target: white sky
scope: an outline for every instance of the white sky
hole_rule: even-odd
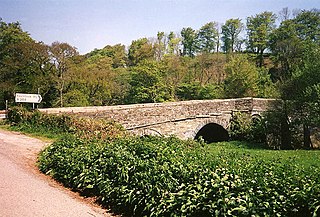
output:
[[[305,9],[320,8],[320,0],[264,0],[0,0],[0,17],[6,22],[20,21],[23,30],[29,32],[32,38],[50,45],[54,41],[66,42],[73,46],[77,47],[79,52],[83,54],[91,51],[95,48],[101,48],[107,45],[113,45],[119,43],[126,45],[130,45],[131,41],[144,37],[156,37],[157,31],[163,31],[167,33],[171,31],[180,32],[183,27],[191,27],[198,30],[202,25],[212,21],[223,23],[228,19],[233,18],[240,18],[245,22],[246,17],[251,16],[264,11],[270,11],[277,13],[284,7],[291,9]]]

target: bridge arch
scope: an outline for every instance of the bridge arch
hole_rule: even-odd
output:
[[[203,126],[197,131],[195,136],[194,139],[196,139],[202,138],[206,143],[219,142],[223,141],[227,141],[229,140],[229,136],[228,131],[221,125],[216,123],[210,122],[212,123],[208,123]]]

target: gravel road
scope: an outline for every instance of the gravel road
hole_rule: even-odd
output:
[[[40,173],[35,165],[37,153],[47,144],[39,140],[28,137],[19,133],[6,131],[0,129],[0,216],[9,217],[17,217],[21,216],[26,217],[72,217],[113,216],[103,209],[82,198],[77,194],[63,187],[48,177]]]

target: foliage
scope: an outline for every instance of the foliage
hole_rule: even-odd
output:
[[[182,42],[181,40],[181,42],[183,46],[183,51],[182,55],[184,56],[188,56],[193,57],[195,54],[197,47],[196,43],[197,35],[195,30],[194,30],[190,27],[186,28],[183,28],[181,31]]]
[[[242,55],[236,55],[231,58],[225,67],[226,74],[227,76],[224,82],[225,91],[225,95],[230,98],[233,98],[249,96],[256,96],[258,91],[258,85],[257,87],[258,77],[258,71],[256,67],[250,63],[247,57]]]
[[[179,33],[159,31],[155,38],[141,38],[133,41],[129,47],[119,44],[111,46],[107,45],[101,49],[96,49],[86,55],[79,55],[75,47],[66,43],[56,42],[49,45],[33,40],[28,33],[22,30],[20,22],[7,23],[0,19],[0,106],[2,110],[5,106],[5,101],[8,100],[9,106],[16,105],[14,101],[14,94],[18,92],[29,93],[41,93],[43,100],[39,107],[52,107],[63,106],[65,100],[65,106],[102,105],[149,102],[158,102],[176,99],[199,99],[239,97],[243,96],[278,97],[278,89],[284,90],[283,96],[293,97],[296,91],[289,91],[297,79],[297,74],[304,72],[303,66],[307,57],[316,63],[316,59],[309,58],[308,52],[314,53],[309,47],[319,47],[319,9],[303,10],[290,19],[288,8],[281,11],[283,18],[279,26],[275,26],[275,15],[271,12],[264,12],[249,16],[246,20],[247,26],[245,35],[241,34],[244,27],[239,18],[229,19],[221,26],[221,34],[217,22],[211,21],[196,29],[190,27],[184,28]],[[140,84],[139,77],[149,78],[157,83],[146,87],[133,87]],[[196,97],[181,97],[187,90],[180,91],[186,86],[197,89]],[[155,70],[147,75],[146,70],[139,70],[147,62],[158,62],[149,70]],[[240,57],[233,58],[236,50],[238,56],[243,56],[243,62],[238,62],[240,66],[239,73],[236,66],[232,61]],[[254,62],[244,60],[250,56],[254,58],[258,57],[258,68],[254,68]],[[247,47],[242,47],[244,41],[243,37],[247,39]],[[133,95],[136,91],[139,96],[134,99]],[[222,88],[226,89],[224,93],[219,92]],[[258,79],[254,79],[254,74],[258,74]]]
[[[190,141],[182,141],[175,138],[168,138],[152,137],[117,139],[112,141],[89,142],[85,140],[69,137],[55,143],[43,150],[39,158],[39,167],[42,172],[49,174],[67,186],[84,194],[97,196],[102,204],[128,216],[292,216],[316,216],[320,206],[319,165],[319,152],[300,153],[306,157],[301,158],[297,152],[273,152],[245,149],[238,143],[226,143],[205,145]],[[312,164],[308,164],[305,159],[314,159]]]
[[[28,118],[29,111],[25,108],[23,107],[17,107],[15,108],[11,108],[8,110],[8,114],[7,114],[9,122],[11,122],[13,124],[17,124]]]
[[[108,45],[106,46],[102,49],[96,49],[85,55],[89,59],[95,59],[104,57],[108,57],[112,59],[112,63],[111,63],[113,68],[122,68],[126,66],[127,59],[125,50],[125,46],[120,44],[117,44],[113,46]]]
[[[130,83],[131,87],[129,93],[128,99],[129,103],[143,103],[160,102],[169,101],[171,98],[171,93],[170,88],[164,81],[162,76],[163,72],[161,68],[157,62],[145,61],[132,69],[131,79]]]
[[[64,103],[63,94],[65,87],[65,75],[69,67],[70,61],[70,59],[78,54],[78,53],[75,47],[73,47],[67,43],[53,42],[51,46],[50,47],[50,54],[52,58],[51,61],[52,61],[55,68],[55,75],[56,88],[59,90],[60,96],[59,100],[57,104],[61,107],[63,107]]]
[[[197,35],[197,47],[200,53],[211,53],[215,52],[216,48],[219,44],[219,33],[217,27],[217,23],[213,22],[210,22],[201,27]]]
[[[294,22],[295,22],[297,26],[296,27],[298,37],[302,40],[308,42],[315,43],[319,45],[319,38],[320,32],[319,28],[320,18],[320,10],[318,9],[313,9],[309,10],[303,10],[294,18]]]
[[[63,115],[56,116],[54,115],[49,115],[43,114],[38,111],[29,111],[28,109],[21,107],[13,107],[8,110],[8,121],[13,128],[13,129],[17,129],[21,131],[24,131],[28,133],[36,133],[36,134],[40,133],[51,138],[55,138],[60,136],[60,135],[72,132],[71,129],[71,118],[67,116]]]
[[[147,38],[140,38],[142,39],[135,40],[131,43],[128,54],[129,65],[131,66],[135,66],[142,61],[147,60],[152,60],[152,59],[154,56],[154,52],[152,46],[152,45],[148,40]]]
[[[9,123],[17,129],[23,131],[30,133],[41,133],[47,136],[52,137],[60,137],[68,133],[68,136],[75,135],[79,138],[90,140],[105,139],[111,139],[117,137],[121,135],[124,136],[125,132],[123,128],[118,124],[112,121],[100,120],[93,120],[89,118],[80,118],[75,116],[61,115],[55,115],[45,114],[38,111],[29,111],[22,107],[13,107],[8,110],[8,119]]]
[[[244,114],[240,112],[233,112],[232,115],[230,122],[229,131],[229,135],[231,140],[236,140],[241,141],[248,140],[248,136],[250,135],[250,131],[251,125],[250,118],[244,116],[248,116],[248,114]]]
[[[176,90],[176,95],[179,99],[184,100],[192,100],[199,99],[200,92],[201,86],[200,87],[199,83],[195,83],[187,84],[189,83],[184,83],[180,85],[179,85]]]
[[[261,68],[263,64],[263,55],[264,51],[268,48],[268,41],[271,33],[275,26],[276,15],[271,12],[269,12],[265,11],[265,12],[251,16],[247,18],[247,24],[248,46],[249,50],[258,55],[258,60],[259,58],[258,64]]]
[[[265,142],[268,147],[275,149],[293,149],[293,145],[294,145],[292,138],[293,131],[292,124],[290,121],[289,116],[290,111],[289,110],[288,102],[284,101],[283,103],[280,103],[273,105],[273,109],[272,111],[268,111],[264,116],[264,118],[266,126],[266,140]]]
[[[232,115],[230,122],[229,129],[228,128],[230,138],[231,140],[244,141],[266,145],[266,134],[267,136],[265,121],[266,123],[265,118],[260,116],[261,115],[255,115],[250,117],[250,114],[247,114],[239,112],[233,112]]]
[[[273,74],[274,79],[279,81],[284,82],[290,78],[301,58],[302,53],[303,49],[302,44],[303,43],[298,37],[296,31],[296,26],[293,20],[286,20],[281,23],[279,27],[272,32],[269,43],[272,54],[273,62],[276,64],[275,71]]]
[[[222,27],[222,39],[223,45],[222,47],[224,52],[229,53],[227,52],[241,51],[241,47],[242,41],[239,36],[244,27],[244,26],[240,19],[228,19]]]
[[[287,140],[293,141],[292,147],[314,148],[311,139],[311,132],[319,127],[320,122],[319,113],[319,92],[318,88],[320,81],[319,72],[320,66],[319,64],[320,46],[318,38],[313,34],[320,30],[315,27],[320,25],[320,13],[316,10],[309,11],[303,11],[298,14],[296,18],[289,21],[292,23],[290,33],[295,40],[299,42],[299,47],[297,59],[292,65],[289,76],[286,76],[281,87],[282,92],[280,97],[289,102],[286,108],[282,109],[285,114],[289,124],[289,129],[286,135],[282,135],[281,137],[287,137]],[[304,28],[306,24],[310,27],[308,31]]]
[[[87,98],[87,95],[79,90],[76,90],[78,89],[67,92],[64,96],[64,106],[68,107],[77,106],[75,107],[88,106],[89,104],[89,102]]]
[[[189,81],[190,82],[192,81],[191,80],[199,82],[202,86],[210,84],[220,85],[224,80],[226,78],[226,74],[224,68],[227,62],[227,56],[216,53],[217,54],[202,53],[204,54],[199,55],[195,57],[191,67],[193,68],[192,72],[193,72]]]
[[[203,86],[202,87],[199,83],[193,82],[195,83],[183,83],[177,87],[175,95],[177,96],[179,100],[189,100],[208,99],[215,99],[220,98],[221,94],[222,96],[223,90],[217,85],[210,84]]]
[[[65,84],[64,95],[66,106],[73,106],[100,105],[107,105],[112,104],[112,99],[117,93],[117,88],[122,88],[124,89],[116,79],[122,75],[122,69],[118,68],[116,69],[112,69],[112,60],[108,57],[98,57],[94,58],[89,58],[86,62],[82,63],[71,63],[68,71],[65,76]],[[72,100],[73,94],[76,99]]]
[[[170,55],[174,55],[172,54],[179,55],[180,53],[180,46],[179,46],[181,41],[181,37],[177,37],[177,35],[173,33],[175,32],[170,32],[168,36],[167,54],[168,53]]]
[[[23,79],[23,81],[28,80],[23,78],[24,71],[20,69],[20,65],[16,65],[12,62],[17,63],[15,58],[16,54],[22,54],[15,48],[20,47],[20,44],[29,43],[33,42],[32,38],[30,37],[28,33],[23,31],[19,22],[5,23],[0,17],[0,107],[3,108],[5,107],[5,100],[13,100],[13,95],[12,93],[16,88],[15,84],[19,82]],[[19,69],[19,73],[17,72]]]
[[[269,75],[268,69],[262,67],[258,69],[258,78],[257,82],[258,88],[257,97],[266,98],[273,98],[275,99],[280,98],[280,92],[277,87],[275,83],[272,82],[270,74]]]

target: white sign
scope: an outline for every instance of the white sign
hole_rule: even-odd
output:
[[[15,98],[15,102],[19,102],[32,103],[40,103],[42,100],[42,98],[40,94],[28,94],[20,93],[16,93]]]

